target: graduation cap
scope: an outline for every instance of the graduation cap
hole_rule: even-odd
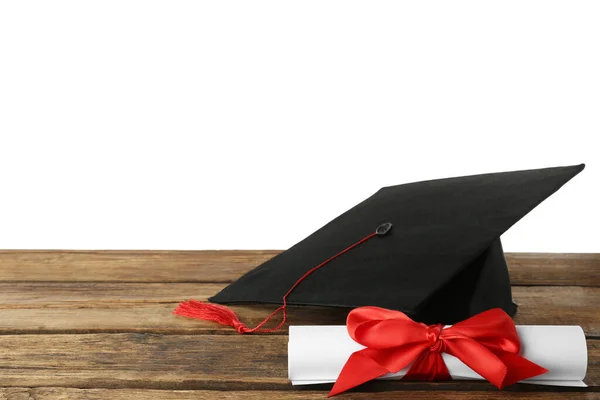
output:
[[[333,220],[297,244],[250,271],[209,299],[213,304],[191,300],[180,304],[175,314],[209,320],[234,326],[240,333],[270,332],[284,325],[287,305],[300,305],[342,307],[376,306],[403,311],[419,322],[451,324],[492,308],[501,308],[513,317],[517,307],[512,301],[510,280],[500,238],[503,233],[582,170],[582,165],[487,174],[425,181],[382,188],[370,197]],[[283,304],[255,328],[247,328],[228,307],[213,303],[229,304],[242,303],[269,303]],[[264,324],[281,310],[284,318],[276,328],[264,329]]]

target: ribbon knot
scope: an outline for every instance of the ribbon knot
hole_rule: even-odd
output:
[[[443,329],[443,325],[439,324],[427,326],[427,337],[429,340],[430,346],[429,351],[436,353],[441,353],[445,352],[445,347],[443,338],[440,338],[440,335]]]
[[[502,309],[491,309],[444,329],[443,325],[427,325],[413,321],[402,312],[373,307],[361,307],[351,311],[348,316],[347,325],[349,335],[358,343],[366,347],[352,354],[344,366],[329,396],[335,395],[368,381],[389,373],[396,373],[409,366],[410,367],[403,379],[432,381],[452,379],[441,353],[446,353],[454,356],[491,383],[500,389],[522,380],[546,373],[546,369],[520,356],[520,341],[513,320]]]

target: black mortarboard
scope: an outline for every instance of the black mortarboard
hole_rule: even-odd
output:
[[[500,240],[502,234],[544,200],[585,168],[581,165],[489,174],[425,181],[382,188],[366,200],[339,216],[297,244],[247,273],[208,300],[215,303],[282,303],[282,298],[294,286],[287,299],[287,304],[341,307],[377,306],[402,311],[423,322],[451,324],[488,309],[499,307],[513,316],[517,306],[512,302],[509,275]],[[294,287],[300,277],[344,250],[348,250],[331,260]],[[394,227],[380,236],[371,235],[380,226],[387,223]],[[360,244],[348,249],[362,240]]]

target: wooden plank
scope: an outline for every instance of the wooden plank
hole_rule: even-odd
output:
[[[600,337],[600,288],[578,287],[513,287],[513,299],[519,305],[515,320],[515,324],[526,325],[581,325],[589,337]]]
[[[44,387],[42,388],[0,388],[0,400],[107,400],[145,400],[149,399],[158,400],[212,400],[217,397],[223,400],[241,399],[246,400],[269,400],[273,399],[290,400],[326,400],[327,391],[309,391],[305,390],[291,391],[229,391],[179,390],[118,389],[83,389]],[[468,391],[464,392],[444,391],[386,391],[388,392],[370,393],[348,392],[336,398],[347,400],[363,400],[378,399],[401,400],[409,399],[420,400],[506,400],[562,400],[566,398],[574,400],[587,400],[600,399],[600,392],[528,392],[524,393],[512,391],[493,392],[489,391]]]
[[[206,299],[224,288],[227,284],[195,283],[129,283],[93,282],[0,282],[0,309],[13,308],[24,308],[97,307],[104,306],[109,307],[125,303],[137,304],[148,303],[174,303],[189,298]]]
[[[89,334],[85,335],[0,335],[0,387],[7,386],[25,387],[51,386],[84,388],[115,388],[234,390],[292,390],[287,377],[287,336],[171,335],[127,334]],[[365,389],[388,390],[486,390],[495,391],[494,387],[485,382],[468,381],[430,383],[424,382],[375,382]],[[585,380],[590,386],[600,386],[600,340],[588,340],[589,363],[588,374]],[[537,389],[522,384],[508,389],[520,391]],[[564,388],[542,387],[542,391],[564,391]],[[329,385],[319,388],[327,389]]]
[[[600,254],[596,253],[573,253],[569,254],[545,253],[506,253],[506,259],[509,265],[509,269],[512,285],[561,285],[584,286],[600,286]]]
[[[2,250],[0,254],[0,281],[25,281],[132,282],[231,282],[246,272],[279,253],[279,250],[258,250],[254,251],[238,250],[216,251],[70,251]],[[506,256],[513,285],[555,285],[578,286],[600,286],[600,254],[521,253],[507,253]]]
[[[86,281],[95,282],[99,281],[122,282],[230,282],[242,274],[276,255],[279,251],[124,251],[68,251],[52,250],[48,251],[38,250],[0,250],[0,281]]]
[[[175,334],[237,334],[231,328],[212,323],[173,316],[171,313],[179,301],[189,298],[203,300],[220,290],[225,284],[155,283],[19,283],[0,283],[0,334],[27,333],[100,333],[123,332]],[[519,307],[515,320],[517,324],[558,325],[581,325],[589,337],[600,338],[600,288],[584,287],[536,287],[513,287],[513,296]],[[324,324],[344,324],[348,310],[322,307],[290,307],[288,322],[295,325]],[[271,305],[232,306],[247,325],[255,326],[275,308]],[[286,334],[284,329],[278,334]]]

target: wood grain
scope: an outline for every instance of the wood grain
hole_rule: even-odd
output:
[[[72,335],[0,335],[0,386],[32,387],[49,386],[84,388],[115,388],[233,390],[303,390],[291,387],[287,377],[287,336],[267,336],[115,334]],[[397,382],[374,382],[365,386],[364,390],[465,390],[496,391],[494,387],[485,382]],[[600,384],[600,340],[588,340],[588,347],[590,367],[585,381],[596,390]],[[531,385],[520,384],[510,387],[508,391],[528,391],[541,389]],[[566,388],[542,387],[542,391],[564,391]],[[319,389],[327,389],[331,385],[325,385]]]
[[[0,255],[0,281],[119,282],[204,282],[215,283],[232,281],[280,252],[276,250],[179,251],[69,251],[1,250]],[[513,285],[555,285],[578,286],[600,286],[600,254],[517,253],[507,253],[506,256]]]
[[[175,334],[207,333],[212,334],[238,334],[230,328],[212,323],[173,316],[171,312],[180,301],[191,297],[202,300],[220,290],[225,284],[158,283],[35,283],[0,283],[0,334],[21,333],[96,333],[125,332]],[[535,287],[513,287],[513,297],[520,308],[515,320],[517,324],[560,325],[581,325],[589,337],[600,338],[600,288],[584,287]],[[344,324],[348,310],[322,307],[290,307],[289,322],[296,325],[317,324]],[[251,326],[258,323],[273,310],[273,306],[265,305],[231,306]],[[286,334],[285,329],[277,334]]]
[[[274,334],[240,336],[228,327],[173,316],[171,312],[179,301],[190,298],[205,299],[250,269],[276,255],[280,251],[0,251],[0,400],[43,399],[190,399],[320,399],[325,398],[330,386],[292,387],[287,380],[286,329]],[[500,392],[486,382],[371,382],[339,397],[350,399],[512,399],[600,399],[600,254],[557,254],[507,253],[513,288],[513,297],[520,307],[515,322],[519,324],[573,324],[583,326],[588,338],[589,363],[586,381],[591,387],[587,389],[572,389],[518,384]],[[316,307],[292,307],[288,320],[293,324],[343,324],[348,310]],[[248,325],[258,324],[274,307],[266,305],[233,306]]]
[[[195,283],[134,283],[86,282],[0,282],[0,309],[9,308],[83,307],[114,306],[119,304],[170,303],[178,302],[189,298],[206,299],[224,288],[227,284]]]
[[[217,397],[223,400],[270,400],[274,399],[289,400],[326,400],[327,391],[239,391],[221,392],[198,390],[155,390],[133,389],[83,389],[42,387],[40,388],[0,388],[0,400],[149,400],[212,400]],[[566,397],[575,400],[589,400],[600,399],[600,392],[592,393],[573,392],[569,393],[559,392],[528,392],[524,393],[511,391],[494,392],[490,391],[467,391],[463,392],[451,391],[401,391],[397,392],[367,393],[349,392],[335,398],[345,400],[368,400],[372,399],[407,400],[436,400],[440,399],[457,400],[562,400]]]

